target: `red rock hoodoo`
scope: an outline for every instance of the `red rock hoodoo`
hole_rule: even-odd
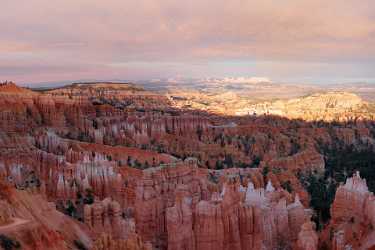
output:
[[[7,243],[27,249],[46,249],[143,250],[158,249],[181,250],[270,250],[277,249],[310,250],[320,249],[324,245],[329,249],[370,249],[374,247],[375,199],[365,183],[357,174],[338,187],[331,209],[331,219],[320,231],[311,219],[317,217],[309,206],[311,199],[307,183],[308,177],[323,176],[326,170],[326,151],[348,146],[358,148],[373,144],[371,121],[358,120],[342,125],[329,125],[322,122],[306,122],[302,120],[290,120],[274,116],[253,116],[233,117],[216,115],[197,110],[175,108],[166,96],[142,89],[132,84],[101,83],[77,84],[51,90],[33,91],[8,83],[0,85],[0,245]]]

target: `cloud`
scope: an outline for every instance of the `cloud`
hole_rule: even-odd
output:
[[[212,64],[237,60],[251,62],[298,62],[302,63],[327,62],[331,63],[344,62],[364,62],[373,63],[375,56],[375,2],[371,0],[333,0],[329,1],[317,0],[285,0],[281,1],[267,0],[192,0],[183,2],[175,0],[160,0],[156,1],[144,0],[67,0],[61,1],[39,0],[2,0],[2,13],[0,17],[0,33],[2,38],[0,44],[0,59],[27,63],[39,71],[39,76],[29,75],[35,80],[43,80],[48,68],[34,64],[35,60],[54,65],[64,71],[70,65],[76,65],[82,74],[99,75],[92,71],[104,67],[100,72],[106,77],[117,75],[140,77],[142,70],[145,77],[150,77],[162,74],[176,74],[180,73],[199,74],[214,71]],[[290,74],[294,73],[292,67]]]

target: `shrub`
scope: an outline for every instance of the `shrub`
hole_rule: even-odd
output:
[[[12,239],[6,235],[0,234],[0,243],[1,247],[5,250],[20,249],[21,245],[17,240]]]
[[[87,250],[86,246],[80,241],[78,240],[74,240],[74,245],[80,250]]]
[[[293,191],[293,188],[289,179],[288,181],[284,182],[281,184],[282,188],[286,190],[290,193],[294,192]]]

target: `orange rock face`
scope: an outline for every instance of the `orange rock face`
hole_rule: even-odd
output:
[[[315,230],[315,226],[314,224],[310,222],[306,222],[306,223],[302,225],[302,228],[298,236],[298,243],[297,245],[299,250],[317,250],[318,248],[318,236]]]
[[[83,246],[90,247],[92,243],[90,231],[82,224],[57,211],[54,204],[46,201],[35,189],[34,193],[30,190],[26,191],[20,191],[8,186],[9,192],[6,194],[2,193],[2,197],[0,201],[2,205],[1,213],[0,217],[3,218],[0,228],[0,234],[5,235],[11,239],[16,239],[18,244],[24,249],[69,249],[74,246],[74,241],[79,240]],[[1,186],[6,187],[6,184]]]
[[[329,127],[271,116],[253,117],[223,117],[191,110],[173,109],[165,96],[146,91],[130,84],[79,84],[43,92],[35,92],[7,83],[0,86],[0,233],[18,242],[25,249],[70,249],[81,248],[107,250],[123,249],[136,250],[154,249],[191,250],[221,249],[226,250],[290,249],[309,250],[318,249],[323,240],[333,249],[356,248],[373,245],[372,227],[375,222],[373,195],[368,191],[365,182],[356,176],[338,189],[332,209],[332,221],[319,236],[310,220],[309,196],[298,178],[301,174],[319,174],[324,171],[325,162],[320,150],[323,145],[329,147],[338,141],[345,145],[354,145],[364,141],[371,142],[371,127],[364,121],[345,127]],[[333,237],[326,237],[330,228]]]
[[[327,230],[331,230],[333,232],[332,243],[332,249],[338,250],[351,248],[354,249],[372,249],[375,245],[374,236],[374,218],[375,198],[373,194],[369,192],[366,184],[366,180],[361,179],[358,172],[351,178],[347,179],[345,185],[341,185],[337,190],[334,202],[331,208],[332,219]]]
[[[270,183],[267,185],[266,189],[262,188],[255,189],[251,182],[246,183],[247,188],[244,187],[239,180],[233,180],[232,177],[224,183],[221,193],[212,193],[208,199],[201,200],[196,205],[194,200],[189,192],[183,192],[178,195],[184,198],[178,198],[178,202],[171,208],[167,208],[167,221],[168,249],[270,249],[284,244],[287,248],[287,238],[291,243],[296,242],[302,225],[310,217],[297,197],[293,203],[287,204],[286,199],[279,195],[280,193],[274,189]],[[188,190],[183,186],[179,186],[176,190]]]
[[[151,245],[147,244],[143,244],[143,243],[140,239],[140,238],[135,235],[125,240],[121,239],[117,239],[117,240],[112,238],[111,235],[106,234],[102,234],[95,242],[94,246],[93,246],[92,250],[150,250],[152,249]]]

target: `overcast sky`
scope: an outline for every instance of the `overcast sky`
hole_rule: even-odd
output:
[[[260,77],[267,77],[275,81],[312,82],[328,83],[348,81],[370,81],[375,79],[375,0],[186,0],[16,0],[1,0],[0,29],[0,81],[7,79],[22,83],[90,79],[146,79],[181,76],[186,77],[233,77],[237,76]]]

